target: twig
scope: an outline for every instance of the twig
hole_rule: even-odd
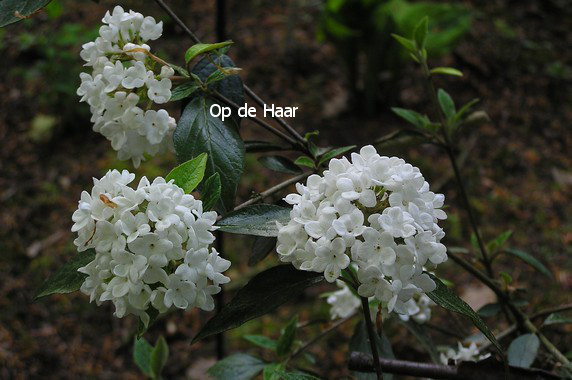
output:
[[[373,362],[377,376],[378,380],[383,380],[383,371],[379,359],[379,354],[377,348],[377,341],[374,330],[369,308],[369,303],[367,297],[361,297],[362,305],[367,332],[373,357]]]
[[[290,355],[289,360],[295,357],[304,351],[326,335],[335,330],[350,320],[357,314],[355,312],[350,315],[340,320],[333,324],[329,327],[304,344]]]
[[[250,205],[258,202],[269,196],[270,196],[277,192],[282,190],[295,183],[304,179],[314,173],[312,172],[307,172],[294,177],[293,177],[262,192],[253,197],[247,201],[235,207],[234,211],[238,210]]]
[[[424,363],[400,360],[381,358],[378,362],[385,372],[396,374],[427,378],[440,379],[469,380],[503,380],[507,379],[502,363],[492,360],[493,361],[486,360],[478,363],[472,362],[463,362],[456,367],[429,363]],[[516,367],[509,367],[510,379],[531,379],[560,379],[560,377],[548,372],[541,370]],[[353,352],[350,354],[349,369],[355,371],[372,373],[375,371],[374,366],[374,361],[372,356],[361,352]]]
[[[187,26],[173,11],[163,0],[155,0],[156,3],[182,28],[184,32],[188,34],[191,39],[196,43],[201,43],[200,39],[190,30]],[[289,134],[301,143],[305,145],[306,141],[300,134],[283,119],[279,117],[273,117]],[[246,85],[244,83],[243,86],[245,93],[255,101],[259,106],[263,107],[267,104]]]
[[[531,318],[532,320],[544,317],[554,313],[561,312],[569,311],[572,310],[572,303],[570,304],[566,304],[557,306],[550,308],[545,309],[533,314]]]

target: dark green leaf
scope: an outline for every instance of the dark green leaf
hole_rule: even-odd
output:
[[[278,172],[292,174],[299,174],[303,171],[291,161],[285,157],[279,156],[264,156],[257,159],[262,165],[271,170]]]
[[[52,0],[2,0],[0,3],[0,28],[19,21],[32,15],[39,10],[47,5]]]
[[[279,376],[279,380],[320,380],[320,379],[312,375],[300,372],[293,372],[275,371]]]
[[[543,323],[545,325],[564,324],[568,324],[572,323],[572,318],[569,318],[563,315],[555,313],[549,315]]]
[[[289,223],[291,209],[274,205],[264,204],[258,204],[245,207],[228,214],[224,217],[216,224],[222,232],[223,231],[238,234],[242,234],[258,236],[275,237],[278,235],[278,229],[276,225],[277,221],[283,224]]]
[[[211,377],[217,380],[250,380],[257,376],[267,364],[260,359],[251,355],[239,353],[230,356],[216,363],[216,364],[209,368],[208,373]]]
[[[244,335],[243,338],[253,344],[260,347],[274,351],[276,350],[277,342],[274,340],[262,335]]]
[[[297,328],[298,317],[297,315],[292,318],[286,326],[281,336],[278,341],[276,351],[277,355],[280,357],[287,355],[290,351],[292,347],[294,341]]]
[[[141,318],[139,319],[136,337],[141,338],[149,328],[153,325],[160,315],[158,311],[153,307],[149,307],[146,312],[149,316],[149,321],[147,325],[145,325]]]
[[[319,162],[319,165],[332,159],[333,158],[343,154],[355,148],[357,146],[353,145],[350,145],[352,146],[346,146],[334,149],[331,150],[322,155]]]
[[[548,268],[538,260],[530,254],[524,251],[517,249],[510,248],[502,251],[517,257],[537,270],[548,277],[552,277],[552,274]]]
[[[34,298],[36,299],[56,293],[64,294],[73,292],[79,290],[87,275],[76,271],[80,268],[85,266],[95,259],[95,251],[91,249],[85,251],[75,254],[73,258],[46,280],[40,288]]]
[[[416,45],[419,50],[421,50],[425,48],[425,44],[428,33],[428,17],[423,17],[423,18],[419,23],[414,30],[414,37]]]
[[[396,34],[391,34],[393,38],[397,41],[411,53],[413,53],[416,51],[415,46],[415,42],[412,40],[403,37]]]
[[[187,64],[191,61],[196,57],[203,54],[210,52],[214,50],[220,49],[233,44],[233,41],[225,41],[220,43],[208,44],[196,44],[192,46],[186,51],[185,56],[185,60]]]
[[[479,316],[466,302],[461,299],[450,290],[436,277],[430,273],[427,274],[436,282],[436,289],[433,291],[426,294],[436,303],[440,306],[446,309],[463,315],[469,318],[474,325],[478,328],[497,349],[502,356],[502,349],[494,336],[490,330]]]
[[[218,172],[210,176],[204,183],[201,191],[203,206],[203,210],[207,211],[213,209],[220,198],[221,194],[221,185],[220,176]]]
[[[540,342],[538,337],[534,334],[524,334],[512,341],[507,351],[509,365],[520,367],[529,368],[534,361],[537,355]]]
[[[438,99],[441,109],[446,117],[448,119],[452,118],[456,113],[455,105],[453,100],[449,94],[444,90],[439,88],[438,93]]]
[[[408,122],[413,125],[421,129],[432,131],[436,130],[432,123],[426,115],[423,115],[415,111],[401,108],[395,107],[391,108],[394,113]]]
[[[151,368],[151,354],[154,348],[143,338],[138,339],[136,337],[134,341],[134,346],[133,357],[134,361],[139,368],[145,375],[149,377],[153,377],[154,375]]]
[[[204,153],[208,154],[205,173],[208,178],[215,173],[219,173],[221,182],[221,208],[229,210],[233,207],[239,180],[243,170],[245,152],[243,143],[238,133],[236,124],[232,118],[227,118],[224,122],[220,119],[211,115],[209,111],[210,106],[215,104],[211,99],[203,97],[194,97],[185,108],[174,133],[174,142],[177,155],[179,161],[186,161]]]
[[[198,88],[199,90],[199,85],[195,83],[189,82],[187,82],[175,87],[171,93],[171,97],[169,101],[177,101],[188,97],[194,93]]]
[[[490,253],[495,253],[498,249],[502,247],[507,240],[509,239],[512,234],[512,230],[508,230],[502,233],[494,239],[490,241],[487,245],[487,251]]]
[[[284,365],[281,363],[271,363],[266,366],[263,371],[263,380],[282,380],[281,375],[281,373],[284,369]]]
[[[237,105],[242,107],[245,103],[242,80],[239,75],[229,75],[222,79],[208,86],[210,90],[218,92]],[[192,69],[192,75],[196,75],[197,79],[204,83],[214,72],[218,71],[217,65],[212,64],[206,56],[198,62]],[[226,68],[234,68],[235,66],[234,62],[226,55],[222,55],[218,57],[209,56],[218,66]],[[237,110],[233,108],[231,115],[235,121],[237,126],[240,126],[241,119],[238,115]],[[194,96],[204,96],[203,91],[197,91]]]
[[[168,359],[169,353],[169,349],[167,343],[162,335],[157,341],[151,353],[150,364],[151,369],[153,373],[157,379],[161,377],[160,374]]]
[[[305,166],[310,168],[314,168],[314,164],[313,160],[309,157],[305,156],[301,156],[297,158],[294,163],[297,165],[301,166]]]
[[[461,77],[463,74],[462,72],[454,68],[448,67],[438,67],[430,70],[430,73],[433,75],[439,74],[455,76]]]
[[[502,309],[501,305],[498,303],[489,303],[480,308],[477,312],[478,315],[482,317],[491,317],[497,315]]]
[[[275,247],[277,242],[277,237],[265,237],[257,236],[254,241],[252,249],[252,253],[249,258],[248,265],[253,266],[264,259]]]
[[[306,288],[323,280],[323,276],[319,273],[296,270],[291,264],[274,267],[260,273],[250,280],[248,284],[240,290],[230,302],[224,306],[222,310],[206,323],[192,341],[195,342],[210,336],[239,326],[248,321],[268,313],[276,308],[301,294]]]
[[[431,337],[427,332],[424,326],[416,322],[412,319],[405,321],[398,319],[402,324],[406,326],[409,331],[415,336],[423,348],[430,356],[432,361],[437,364],[441,364],[440,357],[435,345]]]
[[[207,153],[201,153],[200,155],[176,167],[167,175],[166,180],[167,181],[174,179],[176,185],[182,188],[185,193],[189,194],[197,187],[204,177],[207,161]]]
[[[360,352],[372,355],[371,347],[365,323],[362,319],[356,326],[352,337],[349,344],[349,352]],[[381,338],[376,334],[375,335],[377,348],[380,358],[395,359],[391,344],[384,334]],[[365,373],[354,371],[352,373],[355,378],[359,380],[377,380],[375,373]],[[384,379],[389,380],[393,379],[392,374],[384,374]]]

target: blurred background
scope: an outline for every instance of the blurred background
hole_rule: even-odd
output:
[[[322,145],[363,145],[406,125],[391,112],[390,107],[410,108],[432,115],[421,72],[390,36],[390,32],[408,36],[421,17],[429,15],[431,33],[428,48],[431,66],[453,66],[465,72],[463,78],[438,77],[438,82],[460,105],[474,98],[482,99],[477,107],[490,118],[463,131],[461,167],[486,241],[509,229],[513,231],[509,246],[526,250],[550,268],[553,278],[544,277],[515,259],[500,258],[500,267],[512,275],[512,286],[523,289],[530,301],[529,310],[571,301],[572,271],[572,129],[572,2],[568,0],[494,0],[486,1],[340,0],[226,0],[225,34],[235,42],[229,54],[242,70],[242,79],[270,104],[300,107],[291,123],[301,133],[321,131],[315,141]],[[156,55],[180,66],[191,41],[153,1],[88,1],[56,0],[31,19],[0,29],[0,334],[0,379],[56,378],[141,378],[132,358],[132,342],[137,320],[113,318],[111,305],[94,306],[83,294],[57,295],[31,303],[34,293],[44,280],[75,253],[70,219],[82,190],[92,187],[92,177],[100,177],[110,168],[134,170],[129,162],[119,162],[106,139],[91,130],[89,107],[76,96],[82,64],[79,53],[82,44],[95,39],[105,11],[118,4],[164,21],[164,36],[151,46]],[[473,250],[469,242],[470,232],[446,154],[432,146],[402,141],[377,147],[384,155],[398,155],[419,167],[435,191],[446,193],[447,214],[445,245]],[[210,315],[194,310],[187,313],[175,313],[157,322],[148,333],[151,342],[164,333],[172,351],[164,377],[203,379],[205,370],[216,361],[212,339],[190,346],[190,339]],[[332,288],[326,286],[309,290],[303,298],[227,334],[228,351],[253,350],[240,336],[251,332],[277,337],[279,328],[296,312],[304,320],[329,318],[327,304],[318,294]],[[347,376],[347,346],[353,327],[349,324],[310,349],[317,361],[316,368],[327,379]],[[172,0],[167,2],[204,42],[216,42],[216,1]],[[235,237],[226,239],[225,253],[232,261],[227,297],[255,273],[278,262],[274,254],[253,268],[247,265],[253,238]],[[495,300],[493,295],[449,261],[439,267],[438,275],[457,284],[455,290],[475,309]],[[288,177],[264,170],[254,155],[249,155],[241,184],[240,201]],[[405,329],[390,325],[387,332],[398,358],[421,360],[426,356]],[[175,164],[174,154],[150,159],[134,172],[151,177],[164,176]],[[547,331],[557,346],[572,356],[571,325],[558,325]],[[246,120],[240,133],[247,139],[272,139]],[[451,316],[435,309],[434,325],[451,323]],[[456,341],[433,330],[434,339],[444,344]],[[486,321],[501,329],[501,319],[493,316]],[[319,324],[307,327],[309,336],[319,331]],[[176,105],[169,110],[176,118],[180,112]]]

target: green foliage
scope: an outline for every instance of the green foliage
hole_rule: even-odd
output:
[[[456,114],[456,110],[454,102],[450,95],[444,90],[443,89],[439,89],[437,93],[438,99],[439,104],[443,113],[447,119],[450,119]]]
[[[176,185],[180,187],[188,194],[192,192],[199,184],[203,179],[206,167],[207,159],[207,153],[202,153],[196,157],[174,168],[166,177],[166,181],[174,180]]]
[[[167,362],[169,354],[168,346],[164,338],[161,336],[157,341],[154,347],[149,344],[144,338],[135,339],[134,344],[133,357],[136,364],[143,373],[152,379],[160,379],[162,370]]]
[[[239,180],[243,170],[245,152],[243,143],[238,132],[238,127],[234,119],[228,118],[223,122],[220,118],[212,116],[208,109],[216,102],[207,97],[200,96],[194,98],[188,103],[183,112],[174,133],[175,150],[179,161],[187,161],[204,153],[208,153],[205,174],[208,178],[217,172],[220,176],[221,184],[221,199],[219,203],[222,210],[229,210],[233,207]]]
[[[203,205],[203,209],[206,211],[212,210],[215,206],[219,200],[221,195],[221,185],[220,176],[218,172],[216,172],[207,179],[203,184],[201,192]]]
[[[314,162],[310,157],[304,156],[300,156],[295,160],[294,164],[301,166],[309,167],[310,168],[314,168]]]
[[[208,374],[213,378],[217,380],[247,380],[252,379],[258,375],[263,370],[266,365],[266,363],[260,359],[254,356],[242,353],[238,353],[230,356],[220,361],[219,361],[208,370]]]
[[[3,27],[29,17],[40,10],[48,4],[52,0],[2,0],[0,3],[0,27]]]
[[[356,326],[352,337],[349,344],[349,352],[362,352],[371,355],[372,353],[366,326],[364,321],[360,321]],[[383,334],[380,338],[376,333],[375,335],[377,350],[381,358],[395,359],[395,357],[389,340]],[[373,380],[377,379],[375,373],[365,373],[354,371],[352,373],[355,378],[359,380]],[[384,379],[393,379],[392,374],[384,374]]]
[[[502,309],[501,304],[497,303],[489,303],[480,308],[477,312],[478,315],[482,317],[491,317],[497,315]]]
[[[46,280],[37,292],[35,299],[57,293],[62,294],[73,292],[79,290],[87,275],[79,272],[77,270],[93,261],[96,255],[94,249],[90,249],[85,251],[77,253],[72,259]]]
[[[242,337],[249,342],[257,346],[273,351],[275,351],[277,346],[277,342],[274,340],[262,335],[246,335]]]
[[[349,145],[351,146],[346,146],[329,150],[321,156],[319,161],[318,166],[320,166],[325,163],[327,163],[333,158],[341,155],[357,147],[354,145]]]
[[[170,101],[175,101],[182,100],[182,99],[190,97],[194,92],[200,88],[199,84],[192,82],[186,82],[176,87],[172,90],[171,95]]]
[[[463,74],[460,70],[454,68],[448,67],[438,67],[431,69],[430,72],[433,76],[438,74],[454,76],[460,77],[464,75]]]
[[[248,266],[253,266],[264,259],[276,246],[277,241],[277,237],[266,237],[256,236],[252,248],[252,252],[248,262]]]
[[[185,60],[187,64],[195,58],[200,55],[224,48],[233,44],[233,41],[226,41],[218,43],[210,44],[206,44],[202,43],[193,45],[186,51],[185,56]]]
[[[511,248],[506,249],[502,252],[509,254],[518,258],[546,276],[551,278],[552,274],[548,268],[532,255],[524,251],[517,249]]]
[[[475,311],[465,302],[450,290],[436,277],[429,273],[428,274],[435,282],[437,286],[435,290],[427,294],[432,300],[440,306],[446,309],[465,316],[471,320],[471,321],[497,349],[502,356],[503,351],[495,337],[490,330]]]
[[[511,236],[512,235],[512,231],[511,230],[507,230],[499,235],[495,238],[489,242],[488,242],[486,246],[489,253],[494,253],[498,251],[506,242]]]
[[[553,313],[548,316],[543,323],[544,326],[559,324],[571,324],[572,322],[572,318],[567,317],[563,315],[555,313]]]
[[[269,169],[278,172],[290,174],[299,174],[302,172],[300,168],[293,163],[293,162],[286,158],[281,156],[264,156],[260,157],[258,161],[264,166]]]
[[[250,320],[254,319],[270,312],[279,306],[302,293],[306,288],[324,280],[320,273],[300,271],[288,264],[274,267],[260,273],[250,280],[221,311],[207,322],[192,340],[196,342],[207,337],[239,326]]]
[[[238,234],[242,234],[269,237],[276,237],[278,233],[276,222],[286,224],[290,217],[290,209],[280,206],[264,204],[258,204],[245,207],[228,214],[224,217],[216,224],[222,232],[223,231]]]
[[[507,353],[509,365],[520,367],[529,368],[534,361],[537,355],[540,342],[538,337],[534,334],[524,334],[513,340],[510,345]]]
[[[297,328],[298,317],[297,315],[291,319],[284,329],[277,343],[276,350],[277,356],[281,357],[289,354],[292,348]]]

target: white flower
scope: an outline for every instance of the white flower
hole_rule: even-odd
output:
[[[159,80],[153,78],[149,78],[146,82],[148,89],[147,94],[149,98],[156,103],[159,104],[167,103],[171,96],[171,91],[172,84],[170,79],[166,78]]]
[[[327,303],[331,305],[330,314],[332,319],[341,318],[345,318],[349,316],[353,313],[360,307],[361,303],[360,299],[353,294],[348,286],[344,283],[338,280],[337,284],[341,289],[329,295],[327,299]]]
[[[358,293],[365,297],[374,297],[382,303],[383,311],[394,311],[399,314],[409,315],[420,309],[414,300],[435,289],[435,283],[424,271],[424,265],[435,266],[447,260],[446,247],[439,242],[444,236],[444,232],[438,225],[438,221],[447,217],[439,208],[443,206],[444,198],[441,194],[432,193],[429,186],[418,169],[399,158],[380,156],[372,146],[364,146],[359,153],[351,153],[351,161],[346,158],[332,159],[322,176],[311,175],[305,184],[296,184],[297,193],[287,195],[284,200],[292,206],[289,223],[283,225],[279,224],[277,251],[281,261],[292,263],[297,269],[322,272],[328,281],[333,281],[353,262],[358,271]]]
[[[153,17],[149,16],[145,17],[141,26],[140,33],[140,37],[145,41],[158,39],[162,34],[162,29],[163,25],[162,21],[157,23]]]
[[[94,260],[78,270],[88,276],[80,288],[83,293],[90,295],[90,302],[112,301],[116,308],[115,315],[119,317],[130,314],[136,315],[146,324],[149,320],[148,308],[153,308],[162,314],[172,307],[184,309],[196,307],[211,311],[214,307],[213,295],[220,291],[220,285],[231,281],[223,274],[230,266],[230,261],[220,258],[215,249],[209,250],[209,246],[214,240],[216,212],[203,212],[202,202],[187,194],[172,181],[168,182],[159,177],[151,183],[143,176],[136,189],[127,186],[134,180],[134,175],[126,171],[111,170],[102,179],[94,179],[94,186],[90,193],[85,190],[72,217],[74,223],[72,230],[78,233],[78,238],[74,241],[80,251],[93,247],[97,252]]]
[[[461,342],[458,342],[458,350],[456,351],[452,348],[448,349],[445,353],[441,353],[440,358],[442,364],[446,365],[449,363],[449,359],[453,361],[455,365],[459,364],[460,362],[467,361],[475,362],[486,359],[490,354],[481,355],[475,342],[472,342],[469,347],[464,347]]]

